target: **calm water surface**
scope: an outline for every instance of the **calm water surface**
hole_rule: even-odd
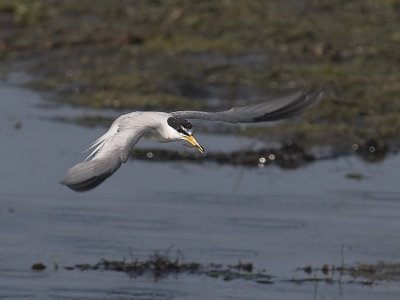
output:
[[[295,268],[310,265],[319,267],[326,263],[340,265],[342,260],[349,265],[363,262],[400,261],[400,201],[399,182],[400,156],[393,156],[378,164],[365,164],[355,157],[319,162],[297,170],[287,171],[273,167],[258,169],[247,169],[211,164],[195,165],[184,163],[157,163],[134,161],[126,164],[111,178],[92,192],[81,194],[73,192],[58,183],[67,168],[86,157],[82,152],[104,129],[91,129],[49,121],[53,116],[75,116],[83,112],[69,108],[40,108],[42,101],[37,94],[3,82],[0,86],[0,161],[0,299],[399,299],[400,284],[385,282],[369,287],[349,284],[333,285],[308,283],[299,285],[278,280],[305,277]],[[265,269],[277,279],[275,284],[264,285],[242,280],[225,281],[217,279],[185,274],[156,281],[146,276],[133,279],[124,274],[110,272],[53,270],[52,265],[56,263],[61,266],[96,262],[103,258],[120,260],[132,254],[143,260],[158,251],[166,250],[171,247],[183,253],[185,260],[206,263],[235,264],[239,261],[254,263],[256,269]],[[243,138],[200,135],[197,137],[208,150],[237,149],[251,147],[257,142]],[[30,266],[36,262],[42,262],[51,267],[43,272],[30,271]],[[366,178],[358,181],[345,178],[349,172],[361,172]],[[171,150],[181,148],[181,143],[162,145]],[[137,147],[156,146],[142,140]]]

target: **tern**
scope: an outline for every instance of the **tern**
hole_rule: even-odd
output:
[[[77,164],[70,168],[61,182],[72,190],[81,192],[91,190],[100,184],[118,170],[120,166],[128,160],[130,152],[135,145],[142,137],[159,142],[186,141],[193,147],[204,153],[205,149],[200,145],[193,135],[193,125],[187,120],[194,119],[235,123],[252,123],[274,121],[294,116],[310,109],[322,101],[325,95],[325,88],[311,88],[306,91],[296,93],[261,103],[232,108],[228,110],[217,112],[191,111],[160,112],[144,111],[136,111],[119,116],[112,124],[107,132],[92,143],[88,150],[92,151],[83,162]]]

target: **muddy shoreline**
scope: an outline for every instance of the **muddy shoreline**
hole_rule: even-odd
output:
[[[240,128],[237,133],[267,141],[272,139],[301,141],[304,147],[326,146],[352,149],[352,144],[365,144],[372,140],[383,143],[392,149],[398,149],[400,129],[399,101],[400,89],[398,43],[400,22],[397,1],[385,1],[378,3],[359,1],[333,3],[328,1],[236,1],[201,3],[194,1],[97,1],[96,8],[86,2],[38,0],[28,2],[3,0],[0,4],[1,27],[0,38],[0,61],[4,73],[18,69],[36,75],[26,84],[32,88],[46,92],[50,101],[82,107],[109,108],[119,111],[134,110],[161,110],[196,109],[215,110],[246,103],[261,101],[277,94],[284,94],[313,84],[333,82],[337,90],[337,95],[332,95],[315,110],[296,121],[267,126]]]

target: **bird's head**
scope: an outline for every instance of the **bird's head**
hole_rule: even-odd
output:
[[[196,148],[202,153],[204,153],[205,149],[200,145],[194,137],[192,133],[193,133],[193,125],[188,121],[184,119],[177,117],[169,117],[167,121],[169,126],[173,128],[178,134],[179,135],[179,139],[182,139],[186,141]]]

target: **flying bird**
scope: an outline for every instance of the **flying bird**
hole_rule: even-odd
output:
[[[185,141],[202,153],[206,150],[200,145],[193,135],[193,125],[187,120],[194,119],[235,123],[251,123],[273,121],[291,117],[308,110],[323,100],[325,93],[325,88],[311,88],[311,89],[261,103],[238,107],[234,107],[226,111],[214,112],[192,111],[177,111],[168,113],[164,112],[136,111],[119,116],[112,124],[107,132],[92,143],[89,148],[91,152],[85,161],[77,164],[70,168],[61,183],[76,191],[87,191],[96,187],[118,170],[120,166],[128,160],[130,151],[142,137],[160,142]]]

